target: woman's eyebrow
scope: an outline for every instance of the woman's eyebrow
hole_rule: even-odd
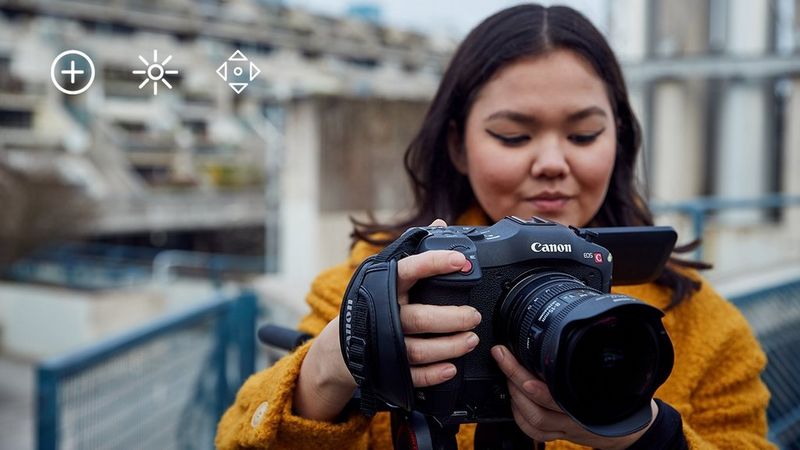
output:
[[[497,119],[505,119],[525,125],[536,124],[538,120],[533,116],[511,110],[501,110],[493,113],[488,116],[484,121],[489,121]],[[597,106],[591,106],[569,114],[566,119],[567,122],[577,122],[593,115],[599,115],[603,117],[607,117],[607,113],[601,108]]]
[[[607,113],[601,108],[597,106],[592,106],[570,114],[567,118],[567,122],[576,122],[584,119],[591,116],[595,115],[599,115],[603,117],[607,117]]]
[[[505,119],[509,120],[526,125],[530,124],[534,124],[538,121],[532,116],[528,115],[515,111],[509,110],[501,110],[493,113],[488,116],[484,121],[489,121],[497,119]]]

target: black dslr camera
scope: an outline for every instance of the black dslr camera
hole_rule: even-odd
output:
[[[513,423],[507,381],[489,353],[492,345],[505,344],[523,366],[546,382],[555,401],[570,416],[594,434],[622,437],[645,427],[651,419],[650,400],[658,387],[666,380],[673,366],[673,348],[661,321],[662,311],[630,297],[610,294],[611,284],[635,284],[653,280],[660,273],[674,246],[677,234],[670,227],[634,227],[578,229],[535,218],[529,221],[508,217],[489,227],[412,228],[378,254],[366,260],[354,274],[343,300],[340,316],[340,335],[343,358],[361,390],[360,408],[367,415],[387,409],[408,422],[423,417],[435,441],[432,448],[453,448],[454,435],[461,423],[487,424]],[[419,389],[413,388],[399,316],[396,286],[396,262],[404,256],[436,249],[461,251],[472,265],[470,270],[424,279],[415,285],[409,297],[438,305],[472,305],[482,314],[482,321],[475,331],[482,339],[474,351],[452,361],[457,366],[457,376],[441,385]],[[436,444],[436,440],[450,440],[451,444]]]

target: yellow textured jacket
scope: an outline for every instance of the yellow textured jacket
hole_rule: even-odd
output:
[[[668,312],[663,320],[674,346],[675,362],[671,377],[657,390],[656,397],[669,404],[682,415],[684,433],[691,449],[753,449],[774,448],[766,439],[766,409],[770,395],[759,377],[766,360],[747,323],[739,311],[704,282],[700,291]],[[219,449],[392,449],[388,413],[380,413],[371,421],[355,412],[342,423],[315,422],[292,414],[293,391],[303,359],[309,347],[308,343],[269,368],[250,377],[240,390],[233,405],[226,412],[218,425],[216,444]],[[380,250],[360,241],[354,248],[347,262],[322,272],[314,282],[307,298],[311,311],[300,323],[299,329],[316,335],[338,314],[341,299],[353,272],[364,259]],[[623,293],[663,309],[669,303],[670,291],[654,284],[618,287],[613,291]],[[475,425],[463,425],[458,435],[459,450],[471,449]],[[547,449],[577,449],[586,448],[565,441],[548,442]],[[481,223],[465,216],[465,224]]]

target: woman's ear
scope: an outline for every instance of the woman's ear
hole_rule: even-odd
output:
[[[455,122],[451,120],[448,126],[448,134],[447,138],[448,154],[453,165],[459,173],[466,176],[468,172],[468,167],[466,154],[466,150],[463,144],[462,136],[460,135]]]

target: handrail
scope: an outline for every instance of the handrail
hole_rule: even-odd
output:
[[[101,370],[107,362],[123,358],[132,351],[163,340],[200,324],[211,324],[213,337],[211,351],[208,356],[212,369],[214,380],[213,386],[209,385],[210,395],[202,405],[216,421],[232,400],[237,388],[255,370],[255,322],[257,315],[258,302],[256,294],[251,291],[244,291],[234,296],[217,296],[211,301],[149,323],[134,330],[117,335],[85,348],[60,356],[50,358],[39,364],[37,372],[37,449],[42,450],[56,450],[64,437],[62,391],[69,388],[66,380],[75,380],[95,370]],[[235,347],[236,355],[230,353]]]
[[[218,274],[224,270],[234,270],[242,272],[263,273],[264,269],[264,258],[250,256],[229,255],[177,250],[165,250],[158,253],[152,261],[152,279],[163,284],[170,281],[172,272],[179,267],[202,269],[209,270],[212,281],[219,282]]]
[[[693,237],[698,240],[704,236],[707,215],[711,212],[726,210],[761,209],[780,208],[794,206],[800,206],[800,195],[786,194],[771,194],[761,197],[747,198],[704,197],[678,202],[651,202],[651,210],[657,214],[670,213],[675,212],[689,216],[692,223]],[[695,250],[695,259],[702,259],[702,246]]]
[[[101,360],[135,347],[142,342],[149,340],[176,329],[214,315],[228,306],[227,301],[216,299],[212,301],[146,324],[135,330],[123,333],[112,337],[95,344],[68,354],[56,356],[43,361],[39,366],[40,370],[56,373],[60,376],[67,376],[84,368],[92,365]]]
[[[87,288],[75,281],[74,275],[87,267],[96,268],[110,274],[123,269],[136,270],[137,279],[150,280],[165,282],[170,280],[176,269],[182,267],[203,270],[203,275],[218,284],[226,272],[260,274],[265,271],[265,262],[262,256],[249,256],[176,250],[163,250],[144,247],[115,245],[111,244],[86,242],[71,242],[67,241],[40,249],[12,266],[10,272],[13,276],[28,277],[38,263],[55,263],[63,266],[66,277],[64,283],[72,287]]]

